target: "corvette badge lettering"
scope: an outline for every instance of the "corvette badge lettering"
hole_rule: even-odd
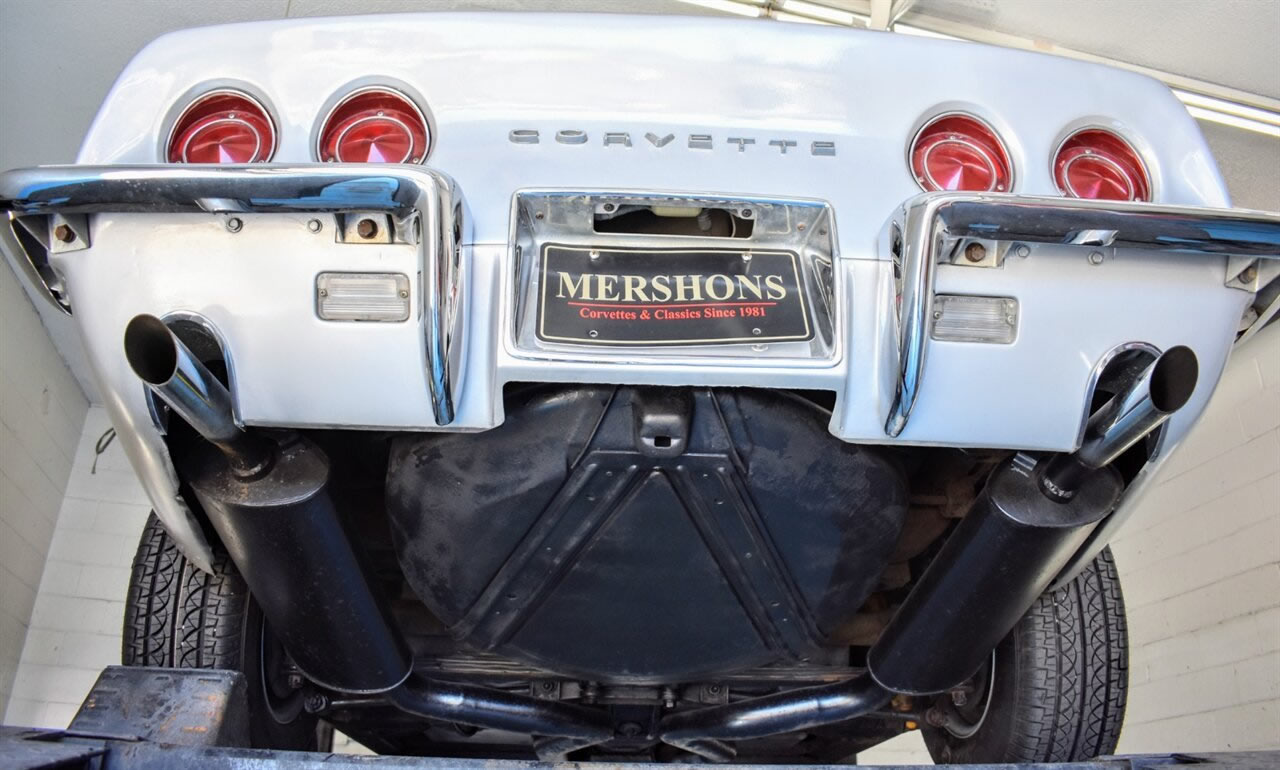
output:
[[[716,141],[711,134],[688,134],[686,143],[687,149],[700,150],[712,150],[717,144],[734,147],[736,152],[744,153],[757,144],[756,137],[735,136]],[[570,145],[582,145],[590,143],[590,136],[586,131],[578,129],[560,129],[553,135],[556,143]],[[631,133],[620,131],[607,131],[602,134],[602,145],[609,147],[634,148]],[[514,129],[509,132],[509,142],[517,144],[541,144],[541,135],[538,129]],[[834,141],[812,141],[809,145],[809,154],[816,156],[833,156],[837,154]],[[771,138],[758,144],[778,151],[785,156],[790,148],[798,147],[798,142],[792,139]],[[674,133],[659,135],[653,132],[646,132],[643,137],[652,147],[661,148],[673,143],[676,138]]]

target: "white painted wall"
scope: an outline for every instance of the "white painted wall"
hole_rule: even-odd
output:
[[[12,272],[0,265],[0,712],[8,701],[58,515],[88,404]]]

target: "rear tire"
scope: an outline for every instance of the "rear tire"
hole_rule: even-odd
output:
[[[251,746],[284,750],[328,751],[333,730],[302,709],[302,691],[288,687],[284,651],[275,640],[235,566],[224,553],[216,553],[212,573],[202,571],[187,561],[153,513],[148,519],[134,559],[124,614],[122,661],[125,665],[236,670],[245,675],[248,697]]]
[[[971,680],[973,698],[958,707],[950,694],[937,697],[934,707],[947,716],[948,727],[926,727],[922,733],[933,759],[940,763],[1002,763],[1075,762],[1114,753],[1123,721],[1127,692],[1128,643],[1123,597],[1112,554],[1108,547],[1070,584],[1042,596],[995,651],[993,660]]]

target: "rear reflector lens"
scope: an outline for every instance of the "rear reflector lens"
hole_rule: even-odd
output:
[[[410,313],[410,294],[408,277],[401,274],[334,273],[320,273],[316,280],[317,312],[321,319],[333,321],[367,321],[396,322],[408,320]]]
[[[1012,168],[1006,148],[992,128],[977,118],[962,114],[946,114],[933,119],[920,130],[911,144],[909,155],[912,172],[919,185],[926,191],[960,191],[1005,192],[1012,188]]]
[[[240,91],[220,90],[202,95],[189,105],[175,123],[167,149],[168,162],[220,164],[263,162],[269,160],[275,151],[276,137],[275,127],[267,111],[258,101]]]
[[[421,110],[404,95],[386,88],[371,88],[358,91],[344,98],[326,118],[319,135],[317,153],[319,159],[326,162],[371,163],[420,163],[426,158],[430,143],[429,129]]]
[[[934,301],[934,321],[932,336],[935,340],[1003,344],[1010,344],[1016,339],[1018,323],[1018,301],[1012,298],[946,295],[938,295]]]
[[[1064,141],[1054,158],[1053,167],[1055,181],[1061,193],[1069,197],[1106,200],[1150,201],[1150,183],[1146,168],[1138,154],[1125,140],[1113,133],[1100,129],[1086,129],[1073,134]]]

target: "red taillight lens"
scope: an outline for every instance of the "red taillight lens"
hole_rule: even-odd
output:
[[[177,120],[171,133],[166,154],[170,162],[195,163],[249,163],[269,160],[275,151],[276,139],[275,127],[268,113],[258,101],[239,91],[222,90],[203,95],[190,104]]]
[[[1053,161],[1054,178],[1060,191],[1070,197],[1093,199],[1150,201],[1150,182],[1145,166],[1135,150],[1125,140],[1113,133],[1100,129],[1086,129],[1071,135],[1060,147]]]
[[[1012,188],[1012,170],[1008,152],[994,130],[977,118],[961,114],[949,114],[935,118],[923,127],[912,142],[910,150],[910,161],[913,174],[921,187],[927,191],[945,190],[956,191],[986,191],[1005,192]]]
[[[422,113],[412,101],[397,92],[382,88],[372,88],[359,91],[346,97],[335,107],[326,120],[319,135],[318,158],[323,161],[366,163],[418,163],[424,160],[429,149],[430,137],[426,121]]]

